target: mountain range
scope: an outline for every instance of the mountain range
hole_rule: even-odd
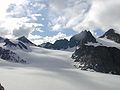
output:
[[[72,37],[71,37],[69,41],[66,39],[57,40],[54,44],[48,42],[41,45],[40,46],[45,48],[59,50],[67,50],[71,48],[76,47],[76,49],[74,49],[74,53],[72,55],[72,59],[73,59],[75,63],[74,64],[75,67],[80,69],[83,70],[90,70],[100,72],[106,73],[119,74],[120,76],[120,34],[115,31],[114,29],[110,29],[104,34],[98,38],[96,38],[92,35],[90,31],[85,31],[87,30],[80,32],[82,33],[77,34]]]
[[[87,42],[97,43],[96,39],[94,37],[91,33],[92,32],[86,30],[84,31],[80,32],[82,33],[77,34],[72,37],[71,37],[69,41],[67,39],[63,39],[57,40],[53,43],[55,44],[49,43],[51,42],[44,43],[38,46],[41,47],[49,49],[53,49],[58,50],[63,49],[64,50],[68,48],[72,48],[80,45],[81,44],[85,44],[86,43],[87,45]]]
[[[114,31],[116,30],[110,29],[104,34],[98,38],[95,38],[91,33],[91,32],[86,30],[82,32],[71,37],[70,40],[64,39],[56,40],[53,44],[49,42],[38,45],[38,46],[33,43],[24,36],[18,38],[14,40],[10,39],[7,39],[0,37],[0,43],[1,41],[0,47],[1,45],[0,52],[1,58],[5,60],[20,63],[27,63],[27,59],[23,59],[22,57],[17,54],[17,50],[21,50],[25,52],[32,52],[31,46],[32,47],[40,47],[48,49],[59,50],[71,51],[74,52],[71,57],[74,61],[74,66],[82,70],[91,70],[99,72],[109,73],[116,74],[120,74],[120,60],[119,62],[120,56],[120,35]],[[73,48],[73,50],[70,49]]]
[[[115,42],[118,43],[119,43],[120,39],[120,35],[119,33],[115,33],[117,32],[113,29],[109,29],[106,33],[105,31],[105,34],[104,34],[98,38],[94,37],[91,33],[91,32],[86,30],[81,32],[81,33],[74,35],[69,39],[71,40],[64,39],[56,40],[53,44],[49,42],[43,43],[40,45],[38,45],[38,47],[47,48],[47,49],[60,50],[67,50],[74,47],[79,47],[80,45],[89,44],[93,44],[94,42],[94,45],[98,45],[109,46],[111,47],[110,45],[106,45],[108,40],[109,42],[110,40]],[[116,47],[117,46],[112,46],[112,47]]]

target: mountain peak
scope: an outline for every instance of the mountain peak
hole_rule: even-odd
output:
[[[24,36],[21,37],[20,37],[16,40],[19,40],[23,42],[24,43],[35,46],[37,46],[29,40]]]
[[[106,32],[105,33],[105,34],[99,38],[105,38],[109,39],[118,43],[120,43],[120,34],[116,33],[114,29],[110,29]]]
[[[85,30],[85,31],[80,32],[82,33],[77,34],[72,37],[71,36],[70,43],[70,47],[79,46],[77,45],[84,44],[89,42],[96,43],[97,42],[93,35],[92,35],[90,31]]]

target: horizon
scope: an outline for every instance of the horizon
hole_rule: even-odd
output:
[[[40,44],[46,42],[53,42],[59,39],[63,39],[64,38],[68,39],[72,36],[84,30],[92,31],[91,32],[92,34],[97,37],[101,35],[105,32],[111,28],[115,29],[118,32],[120,32],[119,27],[120,29],[120,21],[119,17],[120,15],[119,11],[120,5],[120,1],[118,0],[75,0],[77,1],[71,0],[16,0],[4,0],[0,5],[0,24],[1,22],[0,29],[0,36],[13,39],[13,38],[17,38],[22,36],[26,36],[29,39],[36,44]]]

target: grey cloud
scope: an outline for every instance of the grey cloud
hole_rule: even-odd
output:
[[[0,36],[4,37],[4,36],[9,34],[8,30],[5,29],[1,27],[0,30]]]
[[[29,33],[31,32],[31,28],[28,28],[24,26],[22,26],[18,29],[14,29],[13,31],[13,35],[16,37],[24,36],[28,37]]]

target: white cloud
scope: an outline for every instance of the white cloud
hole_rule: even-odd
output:
[[[119,19],[120,15],[120,10],[119,12],[120,4],[120,0],[93,0],[92,6],[88,14],[87,15],[87,16],[82,23],[80,23],[74,27],[75,30],[80,31],[80,29],[83,30],[85,29],[90,30],[95,33],[96,29],[100,28],[101,30],[106,31],[111,28],[116,29],[119,33],[120,31],[120,23],[119,25],[120,21],[120,17]]]
[[[32,28],[32,31],[36,30],[40,32],[44,32],[39,28],[43,26],[39,21],[38,19],[40,18],[37,18],[42,16],[42,15],[40,11],[42,10],[40,9],[46,8],[46,4],[40,0],[3,0],[0,4],[0,27],[2,30],[0,32],[1,36],[3,36],[10,37],[10,38],[15,36],[19,36],[23,34],[24,36],[24,34],[28,36],[29,33],[31,33],[31,30],[28,30]],[[22,27],[23,26],[25,27]]]
[[[52,23],[53,30],[58,31],[63,29],[64,28],[72,28],[76,31],[79,32],[86,29],[89,30],[95,35],[98,29],[104,31],[106,31],[111,28],[116,29],[119,33],[120,31],[120,10],[119,12],[120,4],[120,0],[49,0],[51,1],[50,6],[50,17],[52,21],[51,23]],[[64,18],[61,18],[62,17]]]
[[[56,35],[52,36],[46,36],[44,37],[36,35],[29,34],[28,38],[36,44],[39,45],[43,43],[49,42],[54,43],[56,40],[63,39],[65,38],[69,40],[71,36],[67,36],[66,34],[60,32]]]
[[[51,25],[53,28],[54,31],[54,27],[58,27],[59,24],[59,28],[55,28],[56,32],[57,31],[56,29],[60,30],[64,28],[72,28],[77,25],[83,21],[91,6],[91,0],[50,0],[50,5],[49,12],[52,25]]]
[[[60,29],[61,29],[61,24],[58,24],[58,23],[54,25],[52,29],[54,30],[52,31],[56,31]]]

